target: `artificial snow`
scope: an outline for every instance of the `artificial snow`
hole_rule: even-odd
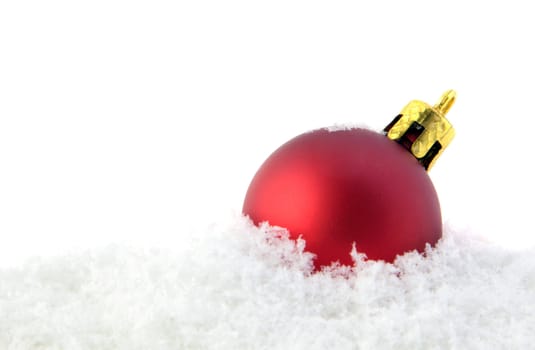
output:
[[[377,130],[366,124],[362,123],[337,123],[323,128],[321,128],[330,132],[342,131],[356,129],[361,129],[372,130],[378,132],[381,130]],[[315,130],[312,130],[308,132],[312,132]]]
[[[0,349],[11,350],[52,349],[57,350],[166,349],[531,349],[535,347],[535,251],[512,252],[448,228],[439,244],[422,255],[412,252],[401,257],[393,264],[363,260],[363,256],[354,254],[357,263],[355,268],[332,267],[320,273],[311,273],[311,254],[303,252],[304,242],[289,240],[284,230],[265,226],[256,229],[247,219],[240,217],[230,226],[207,229],[186,244],[167,249],[115,245],[59,257],[35,258],[18,267],[0,269]]]

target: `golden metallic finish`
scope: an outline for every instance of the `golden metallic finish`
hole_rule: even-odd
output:
[[[448,90],[442,95],[441,99],[434,107],[437,111],[441,113],[443,117],[447,114],[451,107],[454,103],[456,98],[456,92],[453,90]]]
[[[415,128],[420,132],[410,146],[411,153],[423,164],[424,161],[429,164],[424,165],[428,171],[434,164],[438,158],[454,137],[455,132],[452,126],[445,116],[455,101],[456,94],[452,89],[443,94],[439,102],[433,107],[424,102],[415,100],[410,102],[401,112],[398,120],[393,124],[385,129],[387,137],[398,142],[405,144],[407,137],[406,132]]]

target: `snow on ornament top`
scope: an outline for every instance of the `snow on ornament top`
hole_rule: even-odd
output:
[[[256,225],[265,222],[288,229],[293,240],[301,237],[306,243],[306,250],[316,255],[315,264],[316,269],[338,262],[344,265],[354,264],[350,254],[354,245],[370,259],[392,262],[398,255],[415,250],[423,252],[427,244],[434,245],[442,236],[442,223],[440,206],[436,192],[427,172],[454,136],[454,130],[444,116],[454,102],[455,93],[450,90],[444,94],[440,102],[433,107],[421,101],[412,101],[402,111],[381,133],[362,128],[320,129],[305,133],[287,142],[270,155],[257,172],[250,185],[244,200],[243,213],[249,216]]]

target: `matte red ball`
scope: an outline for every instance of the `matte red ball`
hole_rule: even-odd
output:
[[[254,177],[248,189],[243,206],[243,213],[247,215],[257,224],[267,221],[272,225],[287,228],[294,239],[300,236],[306,241],[306,251],[316,254],[315,268],[337,261],[345,265],[352,265],[350,254],[353,244],[370,259],[392,262],[397,255],[413,250],[424,251],[426,243],[434,244],[441,238],[442,226],[440,206],[435,189],[426,171],[410,153],[400,145],[381,134],[365,129],[354,129],[331,131],[322,129],[300,135],[280,147],[263,164]]]

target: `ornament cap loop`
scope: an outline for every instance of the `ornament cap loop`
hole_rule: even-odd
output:
[[[446,115],[454,103],[456,98],[456,92],[453,90],[447,90],[442,96],[440,100],[434,107],[437,111],[441,113],[443,117]]]
[[[454,137],[455,131],[450,122],[445,118],[445,114],[449,111],[456,98],[456,94],[454,90],[448,90],[442,96],[439,102],[433,106],[421,101],[415,100],[406,105],[401,112],[384,130],[384,132],[388,138],[397,142],[402,145],[413,154],[426,170],[430,169]]]

